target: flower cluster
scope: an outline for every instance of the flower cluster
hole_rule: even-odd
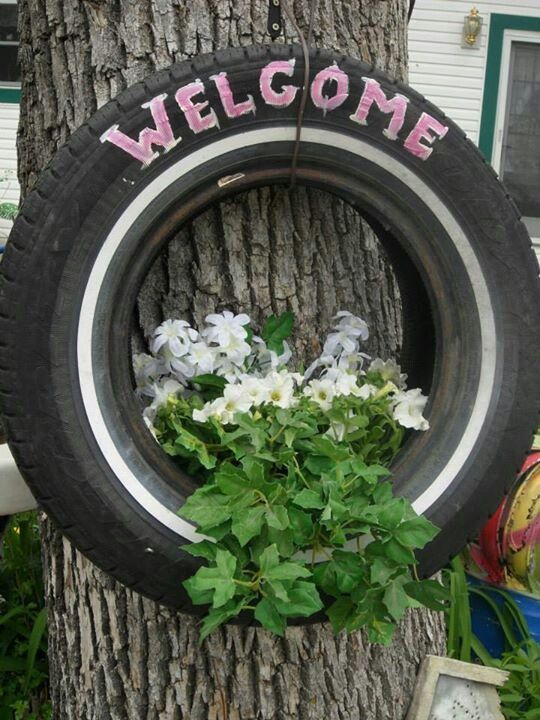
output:
[[[158,327],[151,341],[151,354],[135,357],[134,372],[140,397],[148,401],[143,415],[156,440],[184,472],[197,477],[200,485],[178,511],[181,516],[194,524],[204,540],[182,548],[204,562],[183,584],[193,603],[209,609],[201,625],[201,639],[238,614],[249,612],[269,631],[282,635],[290,617],[308,617],[324,609],[336,633],[366,627],[372,642],[388,643],[406,608],[422,604],[440,610],[444,592],[436,581],[416,579],[410,567],[416,563],[414,552],[432,539],[438,530],[426,519],[417,515],[407,499],[394,497],[388,469],[400,449],[407,428],[425,430],[429,427],[423,412],[427,399],[418,388],[407,390],[406,377],[394,361],[372,360],[360,347],[369,336],[366,322],[347,311],[338,313],[321,355],[302,373],[289,368],[292,353],[285,342],[292,332],[292,313],[269,317],[258,337],[253,334],[248,315],[227,313],[209,315],[203,328],[196,330],[183,321],[169,320]]]
[[[323,352],[302,374],[290,371],[287,366],[292,354],[285,340],[292,328],[291,313],[270,318],[260,336],[253,335],[248,314],[219,313],[206,316],[206,326],[197,331],[184,320],[166,320],[156,330],[151,342],[151,355],[139,354],[134,357],[134,373],[139,394],[153,399],[144,411],[145,420],[150,428],[159,408],[164,406],[171,395],[188,397],[196,393],[205,400],[208,381],[214,387],[213,397],[199,407],[193,408],[193,419],[204,424],[212,417],[225,426],[233,424],[236,413],[254,412],[262,405],[269,404],[285,409],[297,406],[302,398],[307,398],[322,411],[330,411],[336,398],[352,396],[362,400],[387,396],[395,419],[404,429],[427,430],[429,425],[423,414],[427,399],[418,388],[406,390],[406,377],[394,361],[375,359],[368,366],[369,356],[360,350],[361,343],[369,338],[368,326],[364,320],[347,311],[337,312],[336,323],[323,345]],[[342,423],[334,423],[328,431],[337,440],[343,439],[348,427]],[[222,391],[215,397],[216,387]]]

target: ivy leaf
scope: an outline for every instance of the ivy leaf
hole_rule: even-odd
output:
[[[246,604],[246,599],[243,598],[237,602],[230,601],[220,608],[211,608],[208,614],[204,619],[201,625],[199,640],[200,644],[212,632],[218,627],[229,620],[240,612],[244,604]]]
[[[404,589],[407,595],[430,609],[438,611],[444,611],[446,607],[445,603],[449,601],[450,597],[448,590],[440,583],[434,580],[423,580],[421,581],[412,581],[404,585]]]
[[[288,601],[285,603],[281,601],[276,601],[276,606],[281,614],[287,616],[298,616],[307,617],[317,612],[323,608],[323,604],[316,587],[314,583],[303,581],[297,581],[293,587],[288,593]]]
[[[292,562],[283,562],[265,572],[265,577],[270,580],[295,580],[301,577],[307,577],[311,576],[311,571],[298,563]]]
[[[405,592],[401,583],[394,581],[387,586],[384,594],[383,601],[390,614],[394,620],[399,621],[403,616],[409,604],[408,594]]]
[[[255,619],[259,621],[263,627],[280,636],[283,636],[286,626],[286,622],[277,609],[273,601],[269,598],[263,598],[258,604],[255,609]]]
[[[399,542],[406,547],[411,548],[422,548],[437,535],[440,530],[428,520],[422,516],[420,516],[414,519],[405,521],[399,525],[395,531],[394,535]]]
[[[293,535],[293,540],[297,545],[302,546],[313,536],[314,528],[313,522],[310,515],[292,505],[288,510],[288,515]]]
[[[224,463],[216,473],[214,477],[215,482],[221,491],[227,495],[234,495],[245,492],[248,489],[252,488],[246,476],[241,469],[229,463]]]
[[[261,336],[265,341],[269,349],[276,352],[279,356],[283,352],[284,346],[282,342],[291,336],[294,322],[294,314],[289,311],[285,311],[278,316],[272,315],[269,316],[261,332]]]
[[[260,533],[263,525],[266,511],[265,507],[260,506],[240,510],[234,513],[231,529],[232,532],[238,540],[242,548],[254,537]]]
[[[370,642],[381,644],[387,646],[392,642],[393,636],[396,628],[395,624],[388,622],[378,620],[374,620],[370,627],[368,629],[368,638]]]
[[[224,377],[213,374],[203,374],[190,378],[190,382],[205,387],[215,388],[221,390],[225,388],[227,381]]]
[[[324,508],[326,504],[315,491],[305,488],[295,496],[293,502],[300,507],[308,509],[320,509]]]
[[[267,574],[269,570],[276,567],[279,563],[279,554],[276,545],[272,544],[265,549],[259,556],[259,567],[263,575]]]
[[[214,562],[218,548],[216,544],[207,540],[204,540],[200,542],[182,546],[182,550],[195,557],[201,557]]]
[[[231,509],[227,504],[228,500],[226,496],[219,494],[210,494],[196,491],[187,500],[178,513],[186,519],[191,520],[202,527],[209,528],[222,524],[231,517]]]
[[[370,572],[370,579],[372,584],[385,585],[390,578],[396,571],[396,565],[391,566],[387,564],[383,558],[376,557],[371,565]]]
[[[416,564],[416,559],[414,553],[409,549],[405,547],[394,539],[392,538],[382,545],[382,553],[386,555],[390,560],[392,560],[398,564],[405,565],[409,565]]]
[[[204,442],[193,434],[180,425],[176,427],[177,436],[175,443],[195,454],[202,465],[207,469],[211,469],[216,466],[217,459],[214,455],[210,455]]]
[[[387,529],[392,530],[400,524],[404,516],[406,501],[402,498],[395,498],[382,507],[378,515],[378,523],[383,527]]]
[[[327,609],[327,616],[329,617],[334,633],[337,634],[346,628],[354,612],[355,604],[349,596],[341,596]]]
[[[235,557],[228,551],[219,549],[216,554],[216,567],[203,567],[199,569],[195,575],[186,582],[190,584],[186,588],[188,592],[196,594],[199,598],[203,596],[205,590],[213,590],[213,605],[216,609],[226,604],[228,600],[232,599],[236,591],[236,586],[234,582],[234,574],[237,562]]]
[[[289,516],[286,508],[282,505],[280,505],[271,507],[266,513],[266,522],[271,527],[280,530],[286,530],[289,526]]]

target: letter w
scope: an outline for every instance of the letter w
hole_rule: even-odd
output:
[[[155,123],[156,129],[146,127],[140,132],[138,142],[119,130],[117,124],[111,127],[100,138],[101,142],[111,142],[147,166],[160,154],[152,150],[153,145],[162,146],[166,152],[175,146],[182,138],[175,139],[171,127],[164,103],[167,95],[163,94],[140,106],[144,109],[149,108]]]

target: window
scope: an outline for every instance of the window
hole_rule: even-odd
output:
[[[0,2],[0,84],[4,86],[16,84],[20,83],[20,73],[17,59],[18,47],[17,18],[17,6],[14,0],[11,2]]]
[[[523,215],[531,236],[540,237],[540,194],[538,190],[540,186],[540,35],[536,42],[525,42],[509,38],[510,46],[507,55],[509,60],[507,86],[501,89],[501,100],[496,138],[498,167],[500,175]]]

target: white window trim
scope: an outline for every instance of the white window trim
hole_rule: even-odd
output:
[[[519,42],[535,43],[540,44],[540,32],[508,29],[505,29],[503,37],[503,44],[501,56],[501,67],[497,101],[497,111],[496,115],[492,161],[492,165],[498,174],[500,174],[503,142],[504,136],[504,126],[506,115],[506,110],[509,88],[509,80],[512,43]],[[532,239],[540,258],[540,237],[534,237]]]

